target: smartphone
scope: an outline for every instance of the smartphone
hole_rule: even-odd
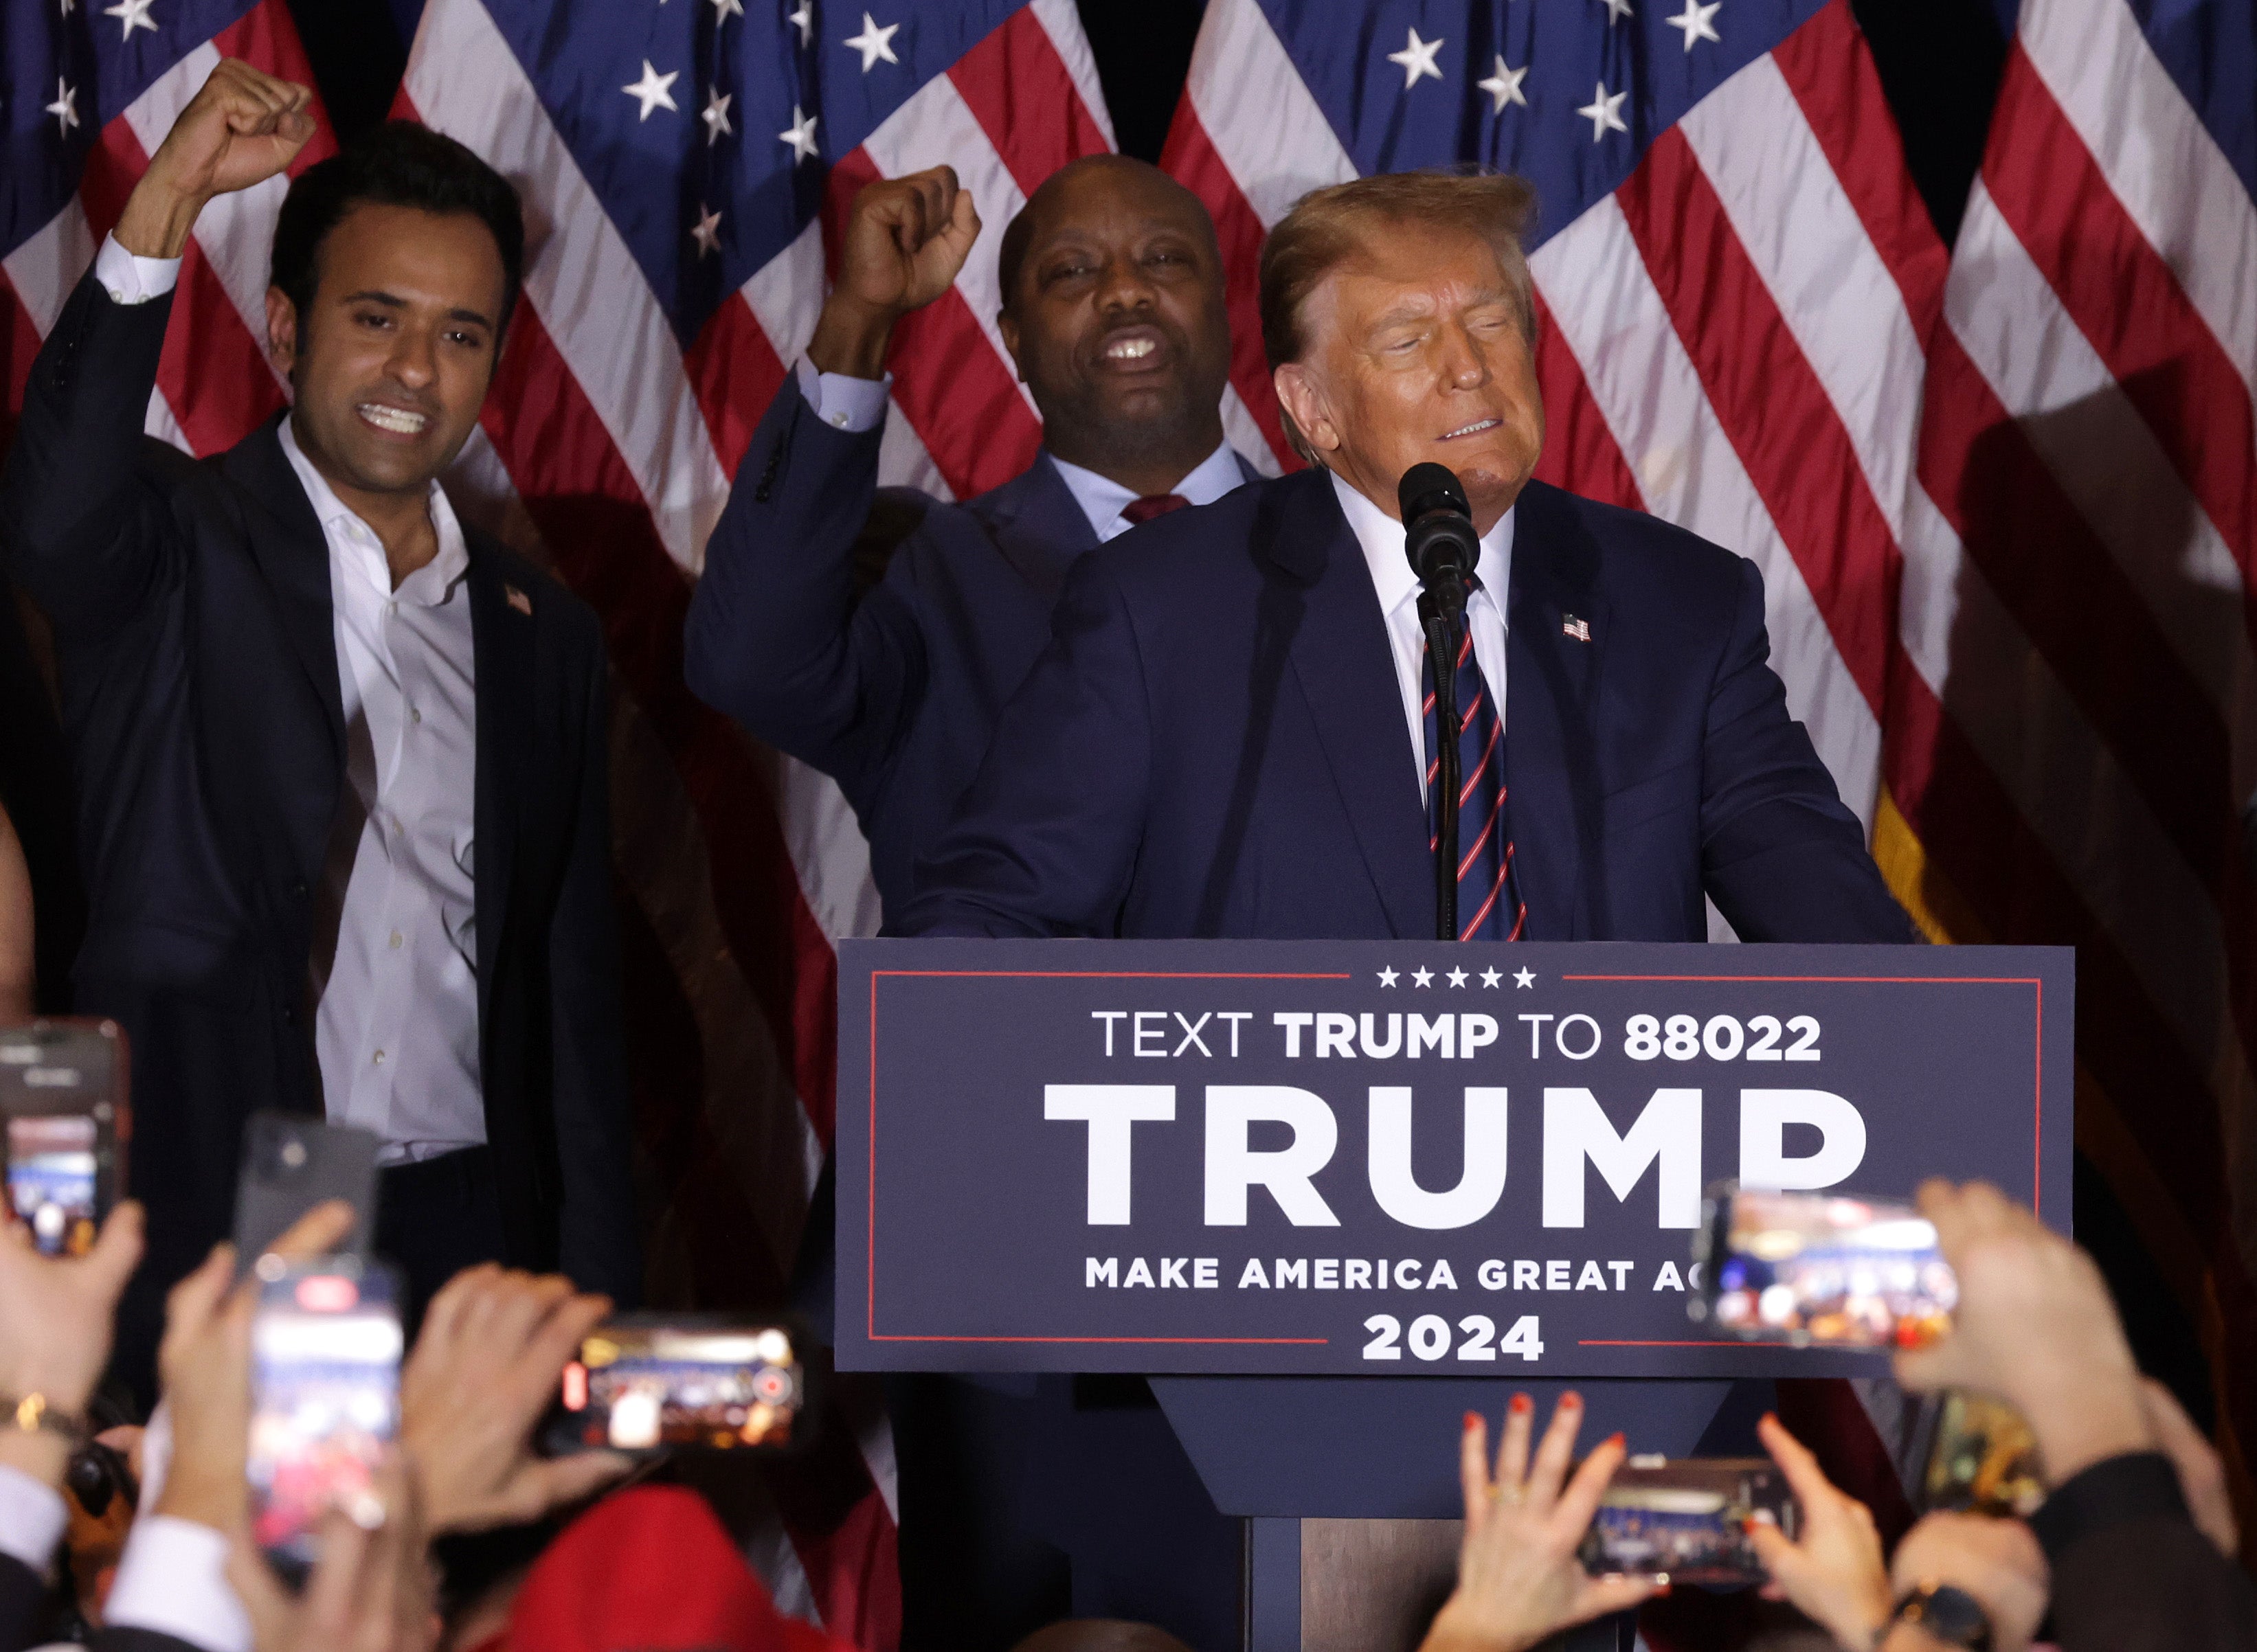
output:
[[[2048,1493],[2034,1433],[2025,1415],[2006,1401],[1963,1390],[1948,1390],[1942,1398],[1924,1476],[1922,1500],[1924,1509],[1966,1512],[2001,1518],[2029,1516],[2045,1500]]]
[[[560,1394],[541,1431],[544,1447],[553,1456],[599,1448],[638,1455],[682,1448],[723,1451],[789,1447],[800,1435],[812,1386],[797,1336],[787,1324],[710,1317],[640,1314],[619,1317],[591,1332],[562,1373]]]
[[[1673,1583],[1721,1586],[1760,1583],[1766,1576],[1746,1535],[1751,1519],[1772,1524],[1792,1540],[1799,1532],[1800,1509],[1775,1465],[1765,1458],[1670,1460],[1658,1457],[1631,1457],[1614,1477],[1581,1545],[1578,1558],[1592,1575],[1623,1574]]]
[[[339,1253],[364,1257],[370,1253],[381,1141],[375,1133],[277,1111],[262,1111],[247,1119],[237,1200],[235,1233],[239,1276],[247,1276],[254,1261],[267,1253],[276,1239],[311,1209],[330,1199],[342,1199],[352,1206],[356,1220],[350,1233],[336,1248]]]
[[[1702,1292],[1687,1306],[1692,1317],[1744,1339],[1854,1347],[1919,1347],[1946,1332],[1956,1298],[1956,1279],[1937,1248],[1935,1229],[1912,1205],[1900,1201],[1815,1193],[1765,1192],[1724,1186],[1710,1193],[1695,1251],[1703,1269]]]
[[[293,1260],[268,1253],[254,1266],[259,1292],[251,1335],[252,1411],[247,1463],[254,1540],[285,1581],[300,1585],[318,1554],[317,1523],[333,1507],[357,1519],[367,1512],[374,1472],[397,1431],[399,1372],[403,1349],[397,1274],[385,1266],[343,1254]]]
[[[40,1253],[53,1256],[81,1256],[92,1248],[102,1222],[124,1193],[125,1149],[131,1123],[127,1095],[130,1067],[125,1035],[115,1021],[51,1019],[0,1033],[0,1152],[4,1152],[8,1215],[25,1225]]]

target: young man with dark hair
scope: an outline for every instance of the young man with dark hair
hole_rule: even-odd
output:
[[[376,1247],[405,1267],[415,1305],[464,1265],[499,1259],[631,1299],[639,1278],[609,864],[605,654],[595,616],[540,572],[457,520],[436,480],[476,425],[520,283],[524,230],[513,188],[461,145],[415,126],[386,125],[296,180],[281,212],[266,307],[268,348],[295,405],[223,456],[200,464],[141,435],[182,251],[204,203],[281,173],[311,135],[307,90],[230,60],[219,66],[171,130],[35,363],[0,497],[11,570],[55,622],[92,913],[75,972],[79,1008],[120,1019],[134,1042],[134,1189],[150,1208],[150,1256],[125,1306],[121,1352],[145,1380],[165,1288],[229,1230],[245,1116],[275,1107],[370,1129],[383,1140]]]

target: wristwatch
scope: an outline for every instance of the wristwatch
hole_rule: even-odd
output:
[[[1947,1645],[1968,1648],[1970,1652],[1990,1652],[1993,1643],[1992,1627],[1984,1606],[1965,1591],[1947,1584],[1924,1582],[1899,1598],[1890,1621],[1914,1625],[1931,1638]]]
[[[0,1431],[4,1431],[11,1425],[15,1431],[25,1433],[46,1433],[76,1447],[88,1437],[84,1420],[53,1408],[42,1394],[33,1393],[21,1398],[0,1397]]]

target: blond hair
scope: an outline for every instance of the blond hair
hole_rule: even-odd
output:
[[[1259,313],[1265,354],[1271,368],[1302,359],[1309,344],[1302,323],[1306,300],[1327,275],[1361,251],[1373,229],[1407,223],[1478,234],[1492,246],[1519,310],[1524,331],[1532,342],[1535,322],[1532,283],[1520,237],[1534,215],[1533,187],[1518,175],[1433,170],[1368,176],[1305,194],[1268,233],[1259,259]],[[1280,417],[1295,449],[1312,465],[1322,462],[1281,404]]]

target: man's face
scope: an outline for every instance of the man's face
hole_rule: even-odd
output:
[[[1359,255],[1327,275],[1304,306],[1304,335],[1312,343],[1304,360],[1277,370],[1279,397],[1332,469],[1391,516],[1398,515],[1397,484],[1409,467],[1425,461],[1439,462],[1457,474],[1483,533],[1503,515],[1532,471],[1544,437],[1543,411],[1521,309],[1491,246],[1476,234],[1397,223],[1369,237]]]
[[[1101,165],[1080,166],[1045,187],[1012,302],[1001,321],[1002,335],[1041,413],[1052,448],[1075,459],[1091,451],[1125,455],[1165,450],[1210,428],[1229,371],[1230,339],[1220,265],[1210,228],[1196,199],[1148,168]]]
[[[506,275],[492,234],[474,216],[366,202],[354,206],[320,244],[313,303],[302,316],[278,290],[269,290],[269,341],[295,389],[294,427],[309,457],[340,491],[421,493],[456,455],[475,424],[495,366]]]

